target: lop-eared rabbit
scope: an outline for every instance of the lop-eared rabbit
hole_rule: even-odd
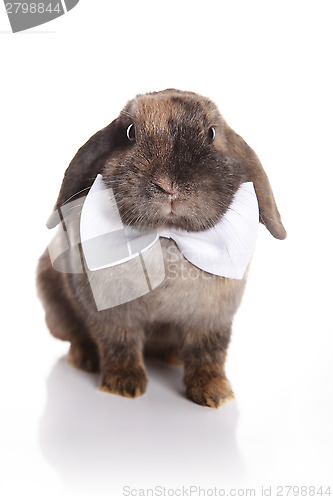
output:
[[[256,154],[227,124],[212,101],[195,93],[169,89],[138,96],[129,102],[114,121],[91,137],[79,150],[66,171],[53,214],[48,223],[49,227],[59,224],[59,231],[75,244],[71,252],[67,252],[65,268],[58,270],[47,249],[39,261],[37,281],[39,294],[45,309],[47,326],[55,337],[70,342],[69,361],[80,369],[100,372],[100,389],[127,397],[137,397],[145,392],[147,384],[144,355],[153,355],[165,361],[184,364],[184,381],[188,398],[202,406],[218,407],[233,395],[224,367],[234,315],[241,301],[247,276],[247,267],[242,276],[225,275],[221,272],[209,272],[187,258],[173,238],[162,236],[168,232],[206,240],[229,212],[237,212],[232,203],[242,186],[252,186],[259,220],[275,238],[283,240],[286,236],[268,179]],[[98,177],[112,194],[123,227],[159,234],[158,244],[163,263],[163,278],[147,292],[109,307],[98,307],[96,296],[100,302],[127,287],[134,289],[143,274],[132,263],[143,261],[144,252],[130,261],[93,271],[88,269],[80,238],[80,220],[83,203]],[[75,214],[66,221],[66,206],[79,207]],[[228,236],[237,242],[239,237],[236,227]]]

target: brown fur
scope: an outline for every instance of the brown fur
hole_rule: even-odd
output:
[[[240,184],[252,179],[258,197],[261,220],[275,237],[282,239],[286,236],[267,177],[256,155],[239,136],[229,128],[212,102],[208,99],[193,93],[169,89],[165,91],[139,96],[128,103],[118,118],[88,141],[78,152],[66,172],[56,205],[57,210],[67,201],[87,192],[98,173],[102,173],[105,182],[113,188],[123,222],[138,226],[144,221],[144,225],[155,229],[172,225],[190,231],[205,229],[215,224],[227,209]],[[53,269],[47,250],[41,257],[38,268],[38,290],[45,308],[47,325],[54,336],[71,343],[69,359],[75,366],[91,371],[101,371],[100,389],[125,396],[136,397],[145,391],[147,380],[144,364],[144,354],[184,363],[184,379],[188,397],[198,404],[217,407],[233,395],[224,371],[224,364],[231,333],[232,320],[241,300],[246,280],[234,280],[208,274],[196,268],[183,257],[172,240],[161,239],[166,275],[161,285],[142,297],[109,309],[97,311],[86,274],[59,273]],[[170,222],[161,209],[169,190],[176,190],[175,216]],[[97,271],[104,285],[103,294],[112,284],[109,274]],[[132,143],[126,138],[126,128],[134,122],[136,138]],[[78,240],[79,219],[66,229]],[[212,125],[216,130],[215,141],[209,142],[207,132]],[[54,213],[48,223],[50,227],[56,224],[56,217]],[[121,277],[122,265],[117,266]]]

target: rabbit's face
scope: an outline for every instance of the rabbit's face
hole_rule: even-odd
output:
[[[118,120],[114,149],[107,161],[103,170],[103,178],[107,185],[112,187],[123,222],[130,225],[160,228],[173,226],[190,231],[196,231],[206,229],[216,224],[231,203],[234,194],[245,177],[243,165],[225,154],[224,122],[215,106],[210,100],[194,94],[169,91],[139,96],[125,107]]]

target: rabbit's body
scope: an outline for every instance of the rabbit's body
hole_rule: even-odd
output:
[[[124,304],[98,312],[85,274],[62,274],[53,269],[47,251],[42,257],[39,267],[39,285],[41,294],[46,302],[46,321],[52,333],[58,338],[71,342],[70,359],[77,367],[97,372],[100,365],[97,345],[111,356],[108,363],[112,369],[115,365],[122,375],[115,381],[114,376],[105,374],[101,381],[101,387],[123,395],[133,396],[144,392],[146,384],[141,353],[149,354],[173,363],[184,359],[184,346],[186,339],[191,341],[187,347],[187,357],[192,358],[192,363],[199,364],[203,361],[198,354],[198,349],[210,352],[210,358],[217,356],[217,362],[222,366],[222,360],[218,359],[222,344],[224,353],[230,339],[232,319],[241,299],[246,280],[232,280],[217,276],[211,276],[195,267],[184,258],[173,241],[162,238],[161,243],[165,264],[166,276],[162,284],[144,296]],[[208,388],[194,398],[198,403],[216,405],[231,394],[228,384],[219,394],[211,394]],[[126,366],[119,368],[118,364],[125,348],[126,354],[126,363],[130,362],[131,370]],[[113,286],[112,279],[106,277],[103,287],[107,290]],[[133,378],[128,375],[137,363],[139,372],[133,372]],[[198,383],[194,375],[194,384]]]
[[[138,227],[143,219],[145,225],[155,229],[174,226],[186,231],[199,231],[213,226],[226,211],[241,183],[250,180],[254,182],[261,212],[261,219],[275,236],[283,239],[285,235],[268,181],[254,153],[225,123],[211,102],[194,94],[172,90],[140,97],[128,104],[118,120],[95,136],[77,153],[66,174],[56,207],[58,208],[77,193],[90,187],[97,173],[101,171],[105,183],[113,189],[123,222]],[[241,300],[245,285],[246,273],[241,280],[212,275],[196,267],[185,259],[172,240],[160,238],[166,277],[160,285],[141,297],[98,312],[86,274],[61,273],[53,269],[47,251],[40,260],[38,271],[38,287],[46,312],[46,320],[52,334],[71,343],[70,359],[77,367],[101,372],[101,389],[127,396],[137,396],[145,391],[147,382],[143,353],[152,354],[171,362],[179,359],[184,363],[185,381],[188,396],[199,404],[217,407],[233,394],[224,372],[224,363],[231,332],[232,320]],[[104,294],[117,285],[112,278],[112,273],[105,273],[98,285]],[[66,228],[75,240],[79,241],[79,219]],[[123,134],[134,122],[136,137],[127,144]],[[118,264],[117,269],[117,280],[128,279],[126,264]],[[216,129],[216,139],[211,132],[212,123]],[[131,281],[139,279],[132,273]],[[73,259],[83,258],[78,253]]]

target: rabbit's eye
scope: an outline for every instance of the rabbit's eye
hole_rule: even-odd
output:
[[[214,127],[210,127],[208,131],[208,136],[211,141],[213,141],[215,138],[216,132]]]
[[[130,141],[134,141],[135,139],[135,128],[133,123],[129,125],[126,132],[127,136],[127,137]]]

